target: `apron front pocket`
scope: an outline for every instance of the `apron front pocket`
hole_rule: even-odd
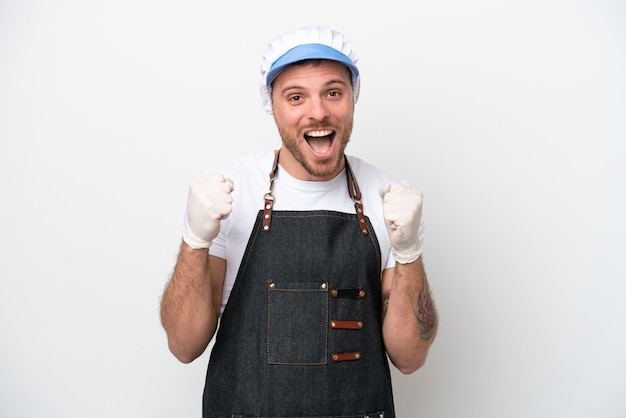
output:
[[[267,331],[267,346],[268,364],[285,365],[323,365],[328,363],[328,284],[324,282],[284,283],[269,281],[267,290],[268,294],[267,312],[268,316]]]

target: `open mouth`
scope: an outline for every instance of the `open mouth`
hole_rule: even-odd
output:
[[[304,134],[304,137],[310,148],[315,154],[322,156],[328,154],[332,152],[332,147],[335,136],[335,131],[330,129],[321,129],[309,131]]]

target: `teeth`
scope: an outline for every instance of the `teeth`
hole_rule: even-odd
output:
[[[320,130],[316,131],[311,131],[306,133],[307,136],[314,137],[321,137],[326,136],[332,134],[333,131],[331,130]]]

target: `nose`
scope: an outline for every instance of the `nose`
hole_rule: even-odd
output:
[[[308,111],[310,119],[320,121],[325,119],[329,117],[330,113],[328,105],[324,102],[323,98],[319,98],[315,97],[309,101],[309,107]]]

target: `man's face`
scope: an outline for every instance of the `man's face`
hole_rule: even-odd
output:
[[[354,106],[350,71],[342,64],[335,61],[317,60],[292,65],[281,72],[274,81],[272,87],[272,101],[274,118],[284,146],[280,156],[281,166],[297,179],[311,181],[323,181],[333,179],[344,167],[344,150],[349,140],[352,129]]]

